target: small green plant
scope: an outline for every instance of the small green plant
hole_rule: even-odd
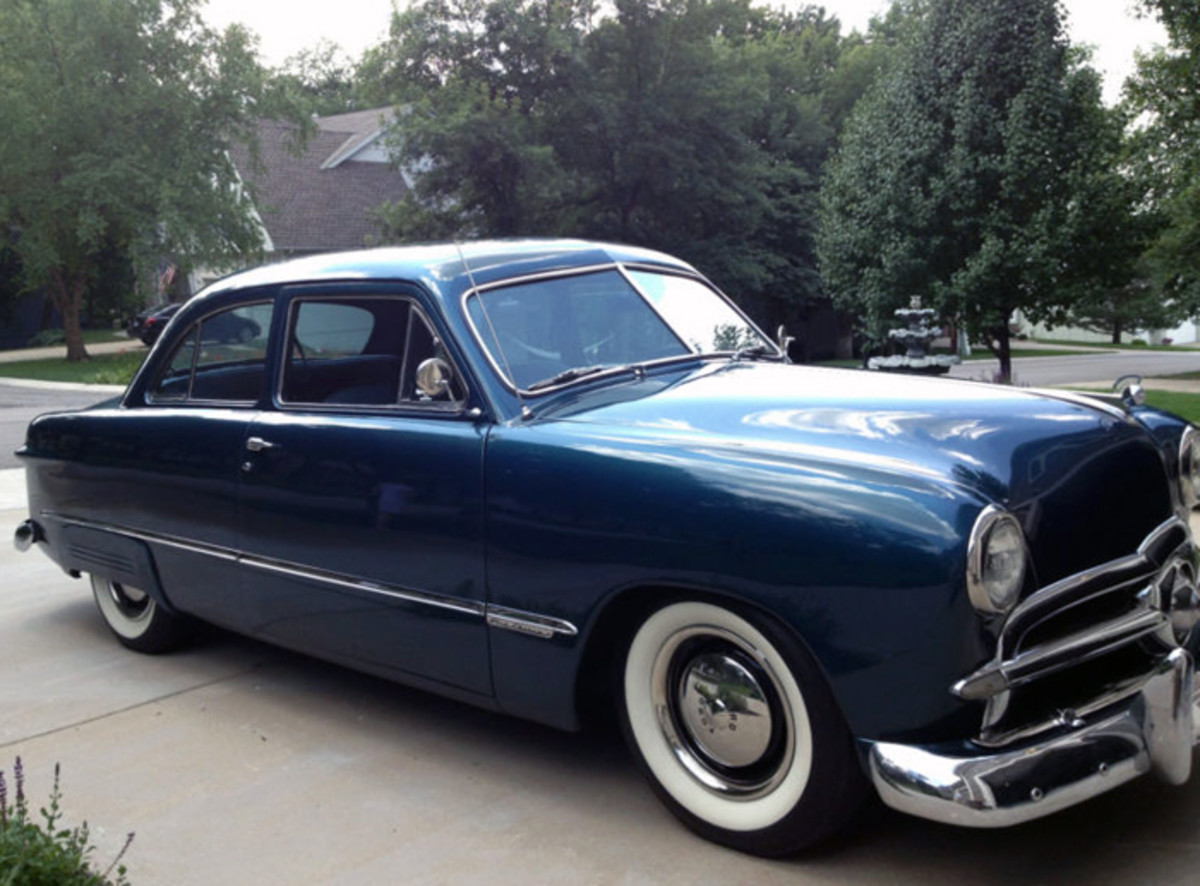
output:
[[[46,329],[39,332],[30,339],[28,343],[29,347],[35,348],[52,346],[61,344],[65,342],[65,333],[60,329]]]
[[[39,810],[40,822],[31,814],[25,791],[23,763],[18,756],[13,766],[14,798],[10,805],[5,773],[0,769],[0,886],[127,886],[126,870],[120,863],[135,835],[129,834],[122,849],[103,872],[97,872],[91,865],[89,858],[93,851],[86,822],[73,830],[60,827],[62,816],[59,765],[55,766],[54,781],[48,805]]]

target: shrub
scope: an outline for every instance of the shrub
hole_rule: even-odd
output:
[[[25,790],[22,761],[18,756],[13,767],[15,797],[10,805],[4,771],[0,770],[0,886],[127,886],[126,871],[120,861],[133,839],[133,833],[129,834],[123,847],[108,867],[101,874],[92,868],[89,857],[93,851],[86,822],[72,831],[59,826],[63,814],[60,807],[59,766],[55,766],[54,782],[48,806],[39,809],[40,823],[31,815]]]
[[[45,329],[38,333],[29,340],[28,346],[35,348],[54,346],[65,343],[65,332],[61,329]]]

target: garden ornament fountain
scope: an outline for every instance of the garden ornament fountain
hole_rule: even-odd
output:
[[[929,326],[937,310],[921,307],[921,296],[912,296],[909,308],[898,309],[893,313],[905,324],[902,328],[889,330],[889,339],[906,349],[903,354],[881,357],[870,357],[867,369],[915,374],[943,374],[948,372],[951,366],[960,363],[960,358],[953,355],[929,355],[928,349],[932,340],[941,334],[941,328]]]

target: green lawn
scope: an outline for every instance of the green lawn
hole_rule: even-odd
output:
[[[1105,343],[1073,342],[1065,340],[1043,339],[1038,339],[1039,343],[1055,345],[1071,345],[1077,348],[1087,348],[1101,351],[1112,350],[1165,351],[1173,351],[1186,350],[1187,346],[1177,345],[1160,345],[1134,344],[1127,342],[1119,344]]]
[[[0,363],[0,376],[61,382],[124,385],[128,383],[148,352],[139,350],[117,354],[100,354],[85,362],[69,363],[64,358],[56,358],[6,363]]]
[[[1200,394],[1166,391],[1146,390],[1146,404],[1177,414],[1195,424],[1200,425]]]

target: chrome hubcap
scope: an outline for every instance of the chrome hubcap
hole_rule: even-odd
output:
[[[742,638],[722,629],[708,626],[684,629],[671,636],[656,656],[652,680],[652,694],[660,728],[679,763],[705,788],[731,799],[751,800],[770,792],[785,777],[794,752],[794,741],[784,695],[766,660]]]
[[[107,582],[109,596],[122,614],[131,619],[137,619],[145,615],[149,610],[151,603],[149,596],[143,591],[137,588],[110,581]]]
[[[772,718],[765,692],[749,669],[729,654],[709,653],[694,657],[684,671],[679,691],[679,706],[681,723],[698,750],[722,766],[735,768],[751,766],[762,758],[769,748],[772,734]]]

